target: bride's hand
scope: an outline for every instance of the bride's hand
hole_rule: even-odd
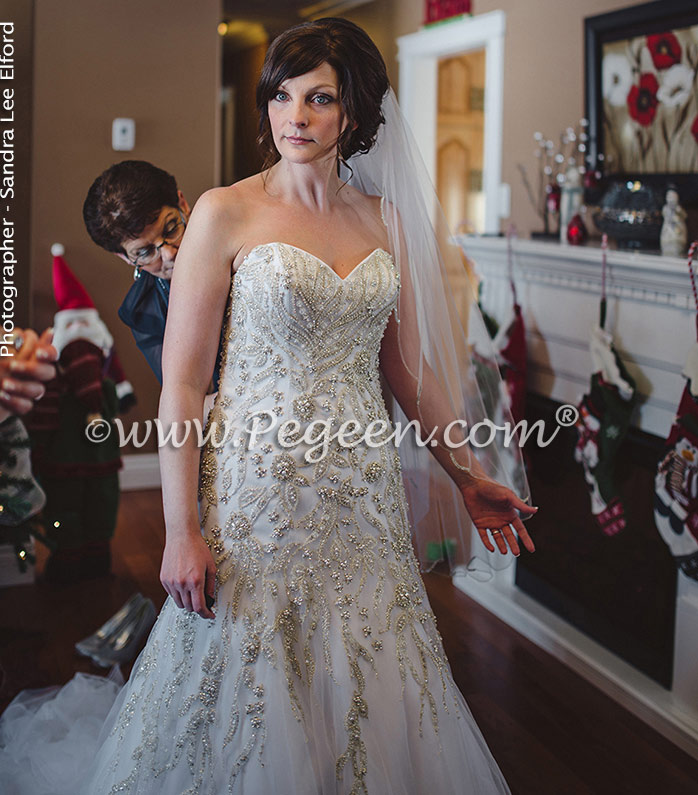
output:
[[[499,550],[503,555],[508,553],[507,545],[517,557],[520,553],[520,548],[513,530],[515,530],[528,552],[535,552],[535,546],[520,518],[519,512],[526,516],[534,515],[538,509],[526,504],[509,489],[494,481],[486,479],[473,479],[467,484],[459,486],[467,510],[478,532],[483,543],[489,551],[494,552],[494,547],[488,533],[492,532]]]
[[[206,605],[206,593],[213,599],[215,591],[216,566],[210,551],[203,537],[198,533],[194,533],[167,539],[161,567],[160,580],[163,586],[178,607],[197,614],[204,618],[212,619],[216,616]]]

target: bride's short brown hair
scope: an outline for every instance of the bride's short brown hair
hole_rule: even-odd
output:
[[[268,114],[268,104],[284,80],[305,74],[326,62],[333,67],[338,76],[340,101],[349,123],[338,139],[339,154],[345,159],[356,153],[367,153],[375,141],[380,124],[384,122],[381,106],[383,97],[389,87],[385,63],[373,41],[359,26],[343,18],[326,18],[315,21],[301,24],[284,32],[274,40],[268,50],[257,87],[256,102],[260,114],[258,142],[267,167],[278,160],[279,156],[273,141]]]

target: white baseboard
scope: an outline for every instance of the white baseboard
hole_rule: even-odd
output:
[[[454,585],[524,636],[571,668],[693,757],[698,759],[698,713],[680,703],[676,696],[521,591],[513,582],[513,565],[510,570],[499,572],[492,581],[480,582],[469,576],[456,575],[453,580]]]
[[[161,488],[161,483],[158,454],[154,453],[149,454],[122,455],[123,468],[119,472],[120,491],[125,491]]]

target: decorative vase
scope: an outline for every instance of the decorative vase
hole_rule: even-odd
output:
[[[594,214],[593,219],[599,230],[615,240],[620,249],[658,248],[662,221],[662,200],[649,186],[639,181],[628,181],[621,183],[614,183],[605,194],[601,202],[600,209]]]

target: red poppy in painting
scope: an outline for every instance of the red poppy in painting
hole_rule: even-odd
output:
[[[653,120],[655,115],[658,102],[657,97],[658,83],[656,77],[651,73],[643,73],[640,78],[639,85],[633,85],[628,94],[627,101],[630,116],[641,125],[648,126]]]
[[[647,35],[647,43],[655,68],[659,70],[667,69],[673,65],[679,63],[681,59],[681,46],[678,40],[674,34],[669,32]]]
[[[698,115],[697,115],[694,120],[692,124],[690,129],[693,136],[697,143],[698,143]]]

